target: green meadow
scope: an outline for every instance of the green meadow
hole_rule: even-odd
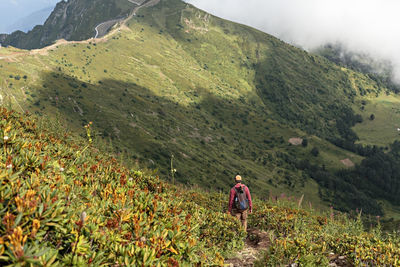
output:
[[[354,128],[355,131],[360,138],[360,142],[364,144],[386,146],[396,140],[399,140],[400,134],[398,130],[400,123],[400,97],[392,94],[390,95],[382,94],[377,97],[366,98],[365,101],[367,103],[362,113],[364,119],[363,123],[357,124]],[[373,114],[373,120],[371,117]]]

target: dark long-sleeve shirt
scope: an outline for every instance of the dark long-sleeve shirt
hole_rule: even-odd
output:
[[[249,202],[249,206],[250,212],[252,209],[252,202],[250,192],[247,186],[243,184],[238,183],[230,190],[229,205],[228,211],[231,212],[233,207],[234,197],[235,199],[236,192],[235,188],[239,188],[242,186],[243,186],[245,193]]]

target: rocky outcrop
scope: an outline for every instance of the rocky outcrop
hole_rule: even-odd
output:
[[[7,38],[8,34],[0,34],[0,43],[1,43]]]

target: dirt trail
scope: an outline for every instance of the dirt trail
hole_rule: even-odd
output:
[[[259,230],[260,229],[249,229],[247,239],[246,239],[244,248],[239,252],[232,258],[225,260],[225,267],[250,267],[254,266],[254,262],[259,258],[261,252],[265,251],[269,247],[270,241],[267,233]]]
[[[156,5],[161,1],[159,0],[152,0],[148,1],[135,8],[130,15],[125,21],[124,23],[131,19],[134,16],[136,16],[136,12],[140,9],[144,7],[150,7]]]
[[[137,5],[131,12],[127,18],[115,19],[107,21],[101,23],[95,27],[95,39],[103,37],[106,35],[108,30],[112,27],[118,23],[122,22],[122,25],[126,25],[126,22],[130,20],[133,16],[135,16],[137,11],[142,8],[144,7],[148,7],[153,6],[159,3],[160,0],[148,0],[150,1],[144,0],[126,0],[133,4]]]

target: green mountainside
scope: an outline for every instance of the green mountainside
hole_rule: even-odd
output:
[[[0,265],[5,266],[221,266],[234,260],[236,252],[240,253],[244,245],[245,232],[240,228],[239,223],[233,216],[226,214],[227,201],[223,194],[211,193],[199,188],[185,188],[160,181],[155,173],[137,166],[131,167],[95,145],[98,140],[92,134],[91,122],[85,126],[86,131],[85,138],[80,138],[62,128],[54,121],[45,121],[32,115],[23,115],[1,108],[0,113],[0,217],[2,221],[0,228]],[[254,266],[272,266],[298,264],[304,266],[327,266],[334,263],[371,266],[398,266],[400,255],[400,239],[397,234],[382,233],[378,219],[376,228],[365,231],[359,217],[338,213],[331,210],[325,213],[302,207],[303,199],[294,201],[282,196],[265,201],[254,198],[254,213],[249,216],[250,231],[247,240],[259,248],[260,256]]]
[[[328,44],[323,46],[316,49],[313,52],[320,55],[325,57],[336,64],[341,65],[359,72],[366,73],[369,77],[377,82],[379,86],[383,86],[396,93],[400,93],[400,86],[393,81],[393,67],[392,63],[385,60],[374,59],[369,55],[365,53],[359,53],[350,51],[340,44]]]
[[[73,40],[77,41],[91,38],[95,36],[95,27],[99,24],[106,21],[118,18],[126,17],[135,5],[127,0],[115,0],[111,1],[105,0],[94,0],[90,1],[74,0],[60,1],[56,6],[54,10],[44,24],[36,26],[27,33],[21,31],[17,31],[11,34],[0,36],[0,42],[4,47],[9,45],[24,49],[35,49],[44,47],[53,44],[57,39]]]
[[[262,198],[283,193],[298,196],[305,195],[305,199],[323,208],[332,205],[337,209],[348,211],[362,208],[366,213],[383,215],[387,204],[393,212],[399,203],[392,196],[398,193],[400,180],[395,171],[398,159],[394,152],[389,153],[391,169],[373,170],[363,188],[359,186],[363,173],[359,169],[363,160],[373,156],[384,157],[398,136],[396,129],[400,114],[392,110],[400,98],[366,75],[334,64],[325,58],[307,53],[260,31],[215,17],[178,0],[163,0],[153,7],[140,9],[136,16],[114,29],[104,38],[75,42],[60,41],[53,45],[40,50],[28,51],[11,48],[0,48],[0,92],[2,105],[56,119],[60,125],[78,131],[91,120],[96,137],[103,139],[124,157],[139,161],[144,166],[158,170],[161,176],[188,185],[197,185],[214,190],[227,191],[232,183],[231,178],[238,173],[242,174],[254,193]],[[386,180],[391,189],[390,196],[382,194],[382,185]],[[370,121],[371,112],[377,117]],[[384,141],[378,136],[385,133]]]

